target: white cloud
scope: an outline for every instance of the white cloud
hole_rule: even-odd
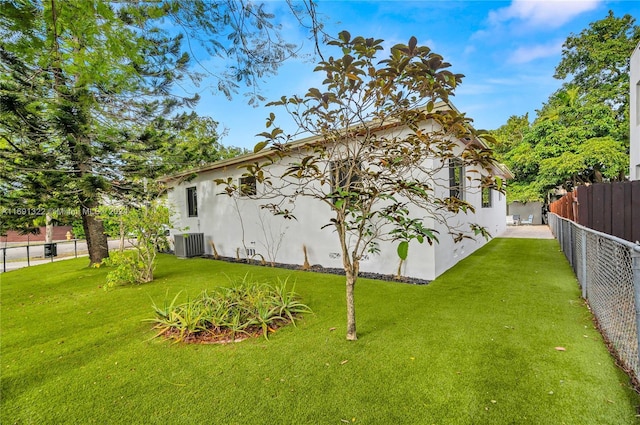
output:
[[[492,78],[486,79],[487,83],[499,86],[517,86],[522,84],[522,78],[519,74],[517,77],[511,78]]]
[[[480,82],[478,83],[467,83],[465,84],[463,79],[463,83],[459,85],[456,89],[456,96],[473,96],[490,94],[495,92],[495,88],[493,84],[488,84]]]
[[[521,64],[531,62],[535,60],[552,56],[558,55],[562,52],[563,41],[559,41],[555,40],[548,43],[531,46],[518,47],[508,58],[508,62],[516,64]]]
[[[493,25],[498,25],[502,23],[516,20],[527,26],[538,27],[548,27],[555,28],[559,27],[573,19],[576,15],[595,9],[603,0],[513,0],[510,6],[498,9],[489,13],[489,22]]]

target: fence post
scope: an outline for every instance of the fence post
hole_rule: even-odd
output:
[[[28,244],[26,248],[27,254],[27,263],[29,267],[30,265],[30,251],[29,246]]]
[[[3,272],[6,272],[6,252],[7,248],[5,247],[1,249],[3,249]]]
[[[587,288],[588,281],[587,272],[587,232],[583,230],[581,233],[581,272],[582,280],[581,284],[582,288],[582,295],[583,299],[587,300],[588,293]]]
[[[635,247],[631,249],[632,270],[633,274],[634,300],[635,305],[636,323],[636,333],[638,341],[638,349],[639,363],[640,361],[640,245],[636,245]]]
[[[75,258],[79,257],[78,256],[77,247],[77,239],[74,239],[74,246]]]
[[[564,229],[564,222],[563,220],[559,218],[558,221],[558,233],[557,238],[561,248],[564,252],[564,243],[563,238],[564,240],[564,233],[563,235]]]
[[[568,224],[567,228],[568,228],[569,237],[568,238],[567,257],[570,264],[575,273],[576,270],[576,265],[574,264],[574,260],[573,255],[575,238],[574,237],[574,224],[572,223],[566,223]]]

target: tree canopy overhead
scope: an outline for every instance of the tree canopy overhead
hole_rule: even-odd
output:
[[[296,53],[296,47],[282,38],[275,16],[266,12],[264,7],[250,2],[231,0],[211,2],[205,0],[145,2],[124,2],[72,0],[27,0],[18,2],[5,0],[0,3],[0,101],[2,120],[0,125],[1,195],[4,208],[11,212],[23,207],[50,209],[63,206],[77,209],[82,216],[92,263],[100,262],[108,253],[102,223],[92,214],[106,197],[117,197],[144,177],[155,178],[158,173],[176,171],[161,164],[167,160],[184,165],[198,155],[203,161],[220,159],[214,122],[182,112],[199,100],[198,95],[176,96],[176,85],[189,81],[197,84],[205,75],[216,80],[215,91],[229,97],[244,84],[252,96],[259,96],[256,86],[261,78],[276,71],[281,62]],[[319,29],[311,3],[289,3],[290,10],[301,23],[307,23],[314,37]],[[223,58],[220,68],[202,67],[193,56],[197,45],[208,53]],[[5,214],[5,222],[25,221],[33,217]],[[202,132],[211,144],[202,147]]]

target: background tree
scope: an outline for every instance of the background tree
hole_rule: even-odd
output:
[[[534,182],[540,192],[544,193],[560,185],[569,191],[578,184],[597,183],[607,180],[611,181],[624,179],[625,172],[628,167],[628,144],[624,144],[629,138],[623,133],[624,129],[612,108],[586,94],[580,96],[580,90],[573,85],[555,93],[539,112],[539,116],[525,138],[525,142],[532,146],[532,161],[538,166]]]
[[[510,202],[517,201],[524,202],[545,200],[547,193],[560,186],[570,191],[577,185],[619,180],[623,179],[628,166],[625,143],[626,137],[620,133],[622,129],[614,111],[605,104],[595,102],[587,95],[580,96],[577,87],[568,86],[554,94],[538,113],[538,118],[530,125],[525,117],[511,117],[507,123],[492,133],[496,141],[495,148],[498,158],[514,172],[516,178],[508,184],[507,193]]]
[[[7,230],[33,226],[38,221],[44,221],[46,210],[60,208],[65,205],[65,195],[61,190],[63,183],[67,178],[67,173],[58,167],[58,160],[54,142],[47,121],[47,113],[43,99],[46,94],[46,81],[43,77],[10,53],[0,49],[0,208],[2,215],[0,219],[0,230],[3,234]]]
[[[316,141],[303,150],[288,142],[296,135],[285,136],[282,130],[275,126],[273,112],[267,120],[267,128],[274,128],[261,134],[266,139],[255,146],[256,152],[271,147],[271,161],[248,165],[245,177],[255,177],[265,189],[255,196],[268,201],[264,206],[277,215],[294,218],[289,202],[301,197],[313,199],[330,211],[332,218],[326,225],[332,227],[338,236],[346,278],[347,320],[347,339],[356,340],[354,292],[362,257],[369,252],[378,253],[378,242],[384,240],[398,241],[398,255],[405,258],[410,240],[438,242],[438,225],[444,225],[456,242],[475,234],[487,235],[485,229],[473,223],[467,230],[458,227],[450,221],[458,213],[473,213],[473,208],[460,193],[453,195],[448,180],[451,165],[465,166],[477,172],[473,179],[476,186],[496,186],[493,171],[494,162],[490,151],[484,148],[465,116],[445,104],[463,76],[450,72],[442,57],[411,38],[407,45],[398,44],[391,49],[386,59],[378,62],[384,40],[351,36],[344,30],[338,40],[329,42],[342,53],[318,64],[316,71],[325,74],[324,89],[310,88],[304,97],[284,97],[272,105],[283,106],[298,125],[301,132],[318,136]],[[216,181],[230,194],[246,190],[233,184],[233,179]],[[269,166],[278,159],[288,165],[284,173],[273,174],[275,169]],[[455,139],[469,140],[466,148],[462,149]]]
[[[144,127],[133,126],[124,130],[120,136],[127,149],[122,152],[120,159],[122,163],[121,172],[129,186],[124,191],[121,185],[115,196],[125,196],[137,200],[148,197],[151,191],[156,194],[163,189],[159,186],[151,186],[150,180],[155,177],[167,175],[245,153],[246,149],[224,146],[220,143],[220,135],[217,129],[218,123],[211,118],[199,116],[194,112],[189,113],[183,112],[175,115],[170,118],[158,117]]]
[[[503,126],[490,132],[493,137],[492,147],[497,159],[508,167],[514,174],[515,178],[509,182],[506,188],[507,198],[510,202],[517,201],[523,202],[536,201],[540,200],[540,191],[535,188],[532,184],[537,174],[537,166],[531,161],[532,153],[532,147],[529,141],[525,141],[525,137],[530,130],[531,126],[529,119],[528,114],[521,116],[511,116]]]
[[[231,0],[211,3],[204,0],[112,3],[104,0],[89,1],[79,0],[27,0],[22,2],[4,1],[0,4],[0,58],[2,92],[0,98],[3,118],[9,117],[9,124],[0,124],[3,176],[8,178],[0,190],[11,202],[21,198],[18,204],[9,204],[7,212],[15,211],[16,205],[42,206],[48,210],[60,205],[78,210],[82,217],[91,263],[98,263],[109,254],[102,223],[94,213],[106,197],[114,196],[118,190],[132,187],[137,180],[127,181],[126,165],[141,163],[144,156],[139,143],[158,143],[147,147],[145,152],[160,150],[153,158],[169,154],[168,144],[152,138],[144,139],[146,133],[137,129],[148,129],[181,108],[192,106],[198,99],[197,95],[179,98],[172,91],[176,83],[189,78],[196,83],[206,77],[215,81],[215,89],[229,97],[239,90],[240,84],[246,84],[253,99],[259,94],[255,89],[261,78],[276,71],[282,61],[294,55],[296,46],[282,40],[274,17],[255,3]],[[192,54],[196,42],[209,54],[222,58],[219,68],[194,69]],[[292,14],[302,21],[310,15],[312,35],[319,30],[311,3],[303,11],[290,2]],[[155,174],[142,174],[154,169],[152,165],[139,168],[139,176],[153,178]],[[189,159],[188,152],[200,149],[189,147],[173,154]],[[42,196],[58,192],[64,196]],[[195,126],[199,120],[186,120]],[[179,115],[174,120],[179,122],[185,119]],[[24,220],[13,216],[9,221]]]
[[[628,113],[629,97],[629,58],[635,47],[640,40],[640,28],[635,23],[635,19],[630,15],[626,15],[620,18],[615,17],[611,10],[604,19],[592,23],[577,35],[571,34],[563,45],[562,58],[556,69],[555,78],[564,80],[571,76],[570,84],[578,88],[581,94],[590,94],[594,103],[607,103],[616,113],[617,118],[622,122]]]
[[[544,200],[550,191],[560,186],[570,190],[577,185],[619,180],[623,180],[628,167],[629,131],[629,57],[640,39],[640,27],[634,25],[635,19],[628,15],[618,18],[610,11],[608,16],[591,24],[579,34],[569,36],[563,46],[562,58],[556,69],[556,78],[565,80],[561,88],[550,96],[548,100],[537,113],[536,118],[529,128],[518,125],[518,121],[512,119],[493,133],[498,141],[497,149],[501,158],[515,172],[515,179],[511,182],[507,191],[509,201]]]

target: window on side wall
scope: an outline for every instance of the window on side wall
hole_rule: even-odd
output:
[[[186,190],[188,213],[188,217],[198,217],[197,204],[197,193],[195,185],[194,187],[188,187]]]
[[[456,198],[464,201],[464,165],[463,161],[457,158],[449,159],[449,183],[450,197]]]
[[[492,206],[492,189],[488,187],[484,187],[486,188],[482,188],[482,207],[485,208],[491,208]]]
[[[359,173],[361,169],[361,165],[359,161],[349,160],[343,160],[339,161],[335,161],[331,163],[331,179],[332,191],[335,191],[339,189],[350,190],[357,187],[357,185],[361,180]]]
[[[343,160],[339,161],[335,161],[331,163],[331,192],[334,193],[340,189],[348,191],[352,191],[357,190],[361,177],[358,172],[362,169],[360,161],[355,160]]]
[[[239,180],[240,194],[243,196],[253,196],[257,194],[257,190],[256,179],[254,176],[248,176],[244,177],[241,177]]]

